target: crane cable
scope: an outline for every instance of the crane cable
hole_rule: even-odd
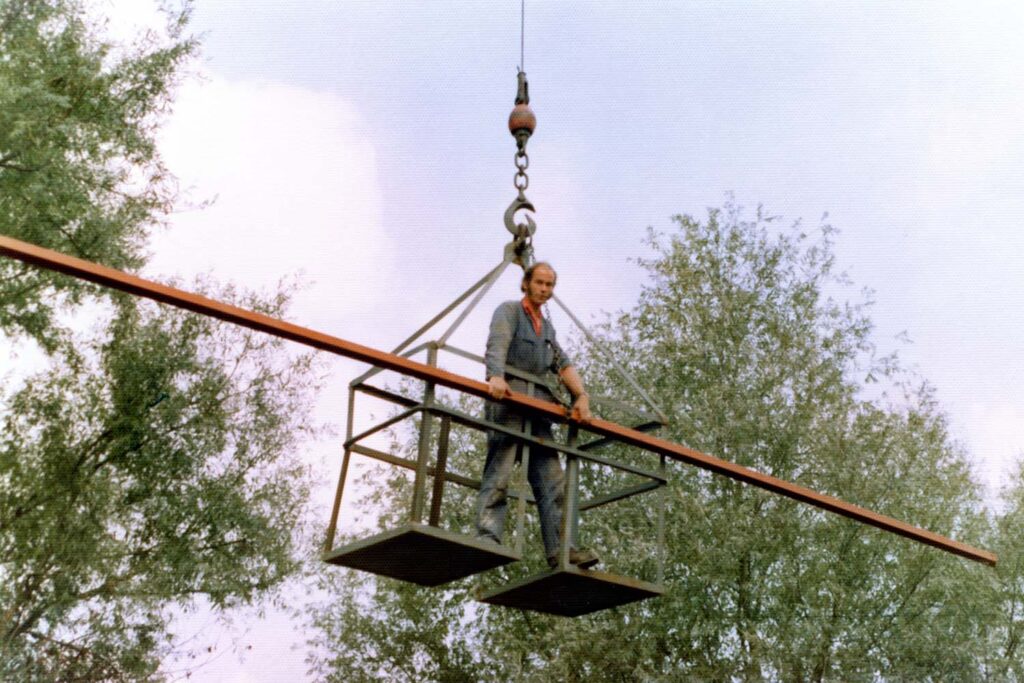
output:
[[[526,145],[536,126],[536,118],[529,106],[528,83],[524,69],[525,59],[525,0],[521,0],[521,48],[520,63],[517,69],[517,92],[514,108],[509,117],[509,130],[515,139],[517,148],[514,158],[516,170],[513,182],[518,194],[504,213],[505,226],[513,236],[512,248],[514,255],[514,261],[526,269],[532,260],[532,237],[536,229],[536,224],[529,214],[525,215],[526,223],[517,223],[514,216],[519,210],[535,211],[533,204],[526,198],[525,192],[529,185],[529,178],[526,172],[529,166],[529,159],[526,149]]]
[[[525,43],[525,0],[521,0],[521,56],[519,68],[519,71],[525,71],[524,47]]]

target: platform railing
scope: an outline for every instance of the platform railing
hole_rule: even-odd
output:
[[[439,401],[433,383],[425,382],[419,395],[414,397],[393,388],[376,386],[367,382],[375,373],[354,379],[349,388],[349,417],[341,473],[325,541],[324,554],[329,557],[336,552],[334,544],[352,454],[358,454],[385,464],[415,471],[408,515],[410,522],[421,523],[429,487],[430,507],[427,524],[439,527],[445,484],[451,483],[479,491],[480,479],[447,471],[452,424],[478,431],[503,433],[519,445],[521,475],[509,492],[509,497],[516,501],[513,542],[509,546],[522,555],[525,536],[526,505],[535,503],[524,474],[528,467],[531,448],[545,447],[564,455],[566,462],[563,543],[562,554],[567,556],[570,544],[578,533],[580,513],[660,489],[667,483],[663,456],[655,469],[618,461],[595,453],[595,441],[578,445],[580,425],[571,425],[564,440],[553,441],[532,436],[530,429],[531,416],[525,412],[519,429],[494,422]],[[415,460],[365,445],[367,440],[417,416],[421,417]],[[579,497],[579,474],[581,465],[609,468],[635,479],[630,485],[599,493],[581,501]],[[355,434],[352,417],[357,396],[361,394],[386,401],[400,408],[397,413]],[[439,350],[483,366],[484,358],[446,343],[427,342],[405,352],[402,356],[411,357],[426,351],[428,366],[437,367]],[[654,542],[664,542],[664,496],[657,496],[654,506]],[[509,368],[509,373],[527,382],[527,395],[531,397],[537,385],[553,388],[546,378]],[[651,415],[620,402],[608,402],[631,413],[643,426],[651,422]],[[664,573],[664,553],[659,544],[655,568],[659,582]],[[437,419],[441,424],[436,444],[432,436],[432,424]],[[477,464],[482,471],[485,455],[481,451]],[[595,406],[601,406],[601,398],[595,398]],[[429,462],[436,449],[434,465]]]

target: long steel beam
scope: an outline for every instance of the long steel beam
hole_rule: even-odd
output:
[[[488,396],[488,384],[421,363],[198,295],[160,284],[110,268],[0,235],[0,254],[37,266],[273,335],[321,350],[360,361],[484,398]],[[994,566],[998,560],[996,555],[850,503],[677,444],[602,419],[595,419],[585,425],[586,430],[776,493],[974,561]],[[566,411],[560,406],[514,392],[506,402],[562,422],[570,421]]]

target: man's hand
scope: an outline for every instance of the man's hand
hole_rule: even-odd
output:
[[[589,423],[593,418],[589,405],[589,397],[586,393],[578,395],[572,407],[571,413],[571,417],[583,423]]]
[[[501,376],[495,375],[488,379],[489,391],[490,395],[493,399],[498,400],[505,398],[511,391],[507,381]]]
[[[566,387],[575,398],[574,403],[570,412],[570,417],[584,423],[590,422],[593,418],[589,404],[589,397],[586,392],[583,382],[575,368],[571,365],[562,369],[559,375]]]

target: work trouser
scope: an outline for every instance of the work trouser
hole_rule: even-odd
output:
[[[514,464],[517,445],[515,438],[500,432],[492,431],[488,433],[488,448],[477,504],[477,534],[501,543],[507,510],[507,490]],[[528,456],[528,480],[537,504],[544,547],[547,557],[556,555],[560,549],[561,527],[563,515],[564,487],[564,475],[557,452],[550,448],[530,444]],[[489,421],[522,432],[523,414],[503,404],[487,402],[486,416]],[[536,438],[553,440],[551,422],[538,417],[531,417],[531,434]]]

